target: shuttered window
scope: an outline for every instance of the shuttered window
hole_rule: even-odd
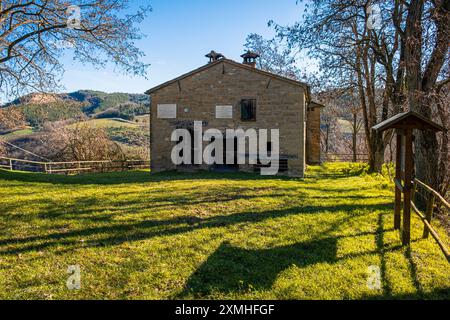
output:
[[[255,121],[256,119],[256,99],[242,99],[241,102],[241,120],[246,121]]]

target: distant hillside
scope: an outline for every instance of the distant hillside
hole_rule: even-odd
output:
[[[75,119],[77,120],[85,117],[83,110],[85,106],[82,102],[68,100],[55,102],[50,103],[30,104],[25,104],[17,105],[16,108],[20,108],[24,116],[26,121],[30,126],[35,127],[40,127],[46,122],[51,122],[65,120]]]
[[[149,97],[143,94],[113,93],[107,93],[99,91],[87,90],[81,90],[70,93],[52,94],[33,93],[23,96],[3,106],[4,107],[16,107],[21,108],[29,125],[37,128],[47,121],[55,121],[73,119],[77,119],[84,116],[95,118],[121,118],[131,120],[136,116],[149,113],[150,104]]]
[[[75,92],[69,93],[67,95],[69,98],[86,104],[84,111],[88,115],[97,113],[102,112],[108,109],[117,108],[121,105],[140,105],[149,106],[150,101],[148,96],[143,94],[114,93],[107,93],[99,91],[87,90],[80,90]]]
[[[43,104],[60,102],[65,100],[63,95],[62,94],[40,93],[31,93],[16,99],[11,102],[8,103],[0,107],[6,107],[18,105],[31,104]]]

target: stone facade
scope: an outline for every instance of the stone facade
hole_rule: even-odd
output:
[[[306,160],[308,164],[320,164],[320,115],[322,106],[314,103],[310,103],[307,108],[307,123],[306,146]]]
[[[287,174],[292,176],[303,177],[306,165],[306,154],[310,153],[306,148],[306,112],[309,96],[309,91],[307,85],[302,83],[276,76],[230,60],[223,59],[207,65],[192,72],[147,91],[151,98],[151,168],[152,172],[181,169],[171,162],[171,150],[176,143],[169,140],[174,129],[191,127],[194,121],[203,121],[203,131],[213,127],[224,132],[226,128],[233,129],[279,129],[280,139],[280,158],[287,160]],[[256,99],[256,121],[241,121],[241,99]],[[170,119],[162,119],[157,117],[158,107],[164,104],[176,104],[176,118]],[[216,119],[216,106],[232,106],[232,119]],[[312,124],[319,127],[311,131],[313,139],[309,142],[309,148],[313,148],[316,135],[320,127],[320,110],[318,107],[311,118],[315,119]],[[254,167],[250,165],[239,165],[239,171],[253,171]],[[205,170],[210,169],[209,165],[203,164],[192,168]],[[316,160],[320,158],[317,147],[311,159]],[[209,142],[204,142],[205,147]]]

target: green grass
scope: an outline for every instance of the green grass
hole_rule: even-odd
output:
[[[1,138],[5,140],[8,141],[24,137],[29,135],[33,133],[33,129],[31,128],[26,128],[18,130],[8,133],[9,134],[0,135],[0,139]]]
[[[102,119],[92,119],[87,121],[86,123],[91,126],[97,128],[137,128],[139,124],[135,123],[132,123],[124,121],[114,120],[116,119],[109,119],[106,118]]]
[[[448,263],[433,239],[421,239],[422,225],[418,219],[413,218],[411,247],[401,247],[398,232],[393,230],[393,200],[392,185],[380,176],[365,175],[363,167],[344,164],[332,164],[321,167],[310,167],[307,179],[264,177],[251,174],[220,174],[206,173],[192,174],[168,173],[151,175],[146,171],[75,176],[62,176],[0,171],[0,299],[176,299],[180,298],[311,299],[450,298],[450,276]],[[68,290],[66,286],[68,265],[79,265],[81,269],[81,290]],[[368,269],[373,264],[381,269],[381,289],[369,289],[367,285]]]

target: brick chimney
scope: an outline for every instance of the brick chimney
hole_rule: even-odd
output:
[[[261,56],[257,53],[247,50],[248,51],[240,56],[243,58],[243,64],[245,64],[254,68],[256,67],[256,59],[260,57]]]
[[[221,59],[223,59],[226,57],[220,53],[218,53],[213,50],[211,52],[205,55],[205,57],[209,58],[209,63],[211,63]]]

